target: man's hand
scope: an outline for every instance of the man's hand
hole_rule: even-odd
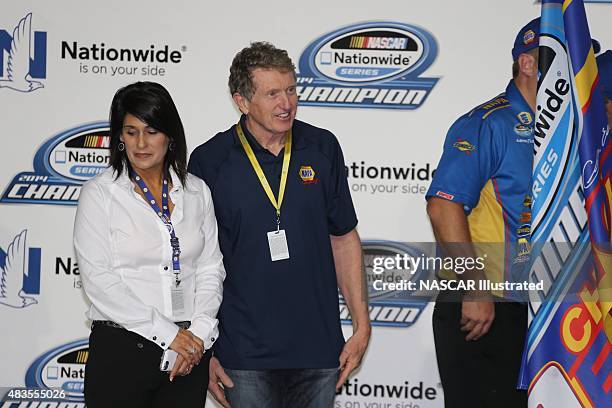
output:
[[[495,318],[495,306],[490,295],[484,294],[473,296],[466,294],[462,301],[462,315],[460,323],[462,331],[468,332],[465,341],[478,340],[488,332]]]
[[[177,375],[183,376],[189,374],[194,366],[187,361],[179,354],[176,360],[172,370],[169,375],[169,380],[172,382]]]
[[[209,379],[208,390],[219,404],[226,408],[230,408],[230,405],[225,395],[224,389],[234,387],[234,384],[230,378],[225,372],[218,359],[213,356],[210,361],[209,370]],[[223,386],[221,388],[220,382]]]
[[[359,333],[354,333],[348,340],[344,346],[339,358],[339,366],[340,374],[336,386],[336,390],[340,389],[349,376],[360,364],[368,344],[370,335],[370,330],[365,330]]]
[[[205,351],[203,341],[198,337],[186,330],[181,328],[170,345],[169,348],[177,352],[186,361],[193,366],[198,365]]]
[[[428,201],[427,210],[437,242],[441,245],[446,256],[454,258],[477,258],[473,247],[467,217],[462,203],[453,202],[437,197],[431,197]],[[477,340],[488,332],[495,317],[495,307],[489,292],[469,291],[465,295],[462,301],[462,314],[460,322],[461,330],[467,332],[466,341]],[[460,278],[469,281],[478,281],[485,278],[484,272],[477,269],[471,269],[461,274]]]

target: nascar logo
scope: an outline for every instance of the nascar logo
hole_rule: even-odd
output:
[[[300,103],[304,105],[325,106],[331,105],[338,106],[414,109],[422,104],[437,81],[437,78],[421,78],[417,76],[432,64],[437,54],[437,45],[432,35],[424,30],[407,24],[394,22],[372,22],[352,25],[324,35],[310,44],[300,58],[298,84],[297,90]]]
[[[109,146],[110,142],[109,127],[107,122],[96,122],[67,130],[56,135],[45,142],[36,152],[33,163],[34,171],[28,171],[17,174],[6,188],[1,198],[0,202],[51,204],[68,204],[75,205],[78,201],[81,185],[85,182],[103,171],[109,166],[110,158]]]
[[[373,37],[359,36],[351,37],[350,48],[367,49],[407,49],[408,42],[408,38],[382,37]]]
[[[86,136],[82,147],[93,148],[109,148],[110,144],[110,136],[90,135],[91,136]],[[104,133],[108,133],[106,130]]]

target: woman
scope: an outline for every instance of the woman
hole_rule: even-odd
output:
[[[85,399],[87,407],[203,407],[205,402],[210,349],[218,334],[216,316],[222,297],[222,285],[225,274],[217,239],[217,228],[210,191],[203,181],[187,173],[185,135],[178,112],[167,90],[157,83],[138,82],[119,89],[112,102],[110,116],[110,167],[84,185],[81,191],[75,223],[74,242],[85,292],[92,303],[88,317],[93,320],[85,378]],[[160,370],[162,355],[168,348],[179,354],[169,373]]]

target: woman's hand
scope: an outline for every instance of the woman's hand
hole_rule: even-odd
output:
[[[169,347],[178,353],[181,358],[189,365],[194,366],[199,363],[205,351],[202,340],[187,330],[181,328],[172,342]],[[177,364],[179,360],[177,357]],[[177,367],[176,363],[174,367]]]
[[[177,375],[184,376],[189,374],[194,366],[189,363],[179,354],[171,371],[169,375],[169,380],[172,382]]]

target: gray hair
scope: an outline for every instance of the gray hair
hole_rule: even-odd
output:
[[[295,66],[288,55],[287,51],[277,48],[269,42],[252,42],[249,47],[244,48],[236,54],[231,64],[228,84],[232,95],[238,93],[249,100],[251,99],[255,91],[255,87],[252,78],[252,71],[257,68],[270,69],[275,69],[284,72],[292,72],[295,78]]]

